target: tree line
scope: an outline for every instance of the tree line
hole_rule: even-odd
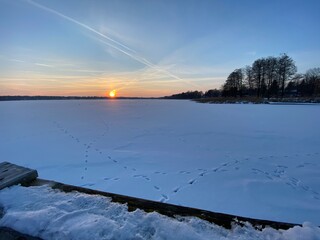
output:
[[[293,97],[310,97],[319,96],[320,92],[320,68],[309,69],[305,74],[297,74],[297,68],[293,59],[286,54],[282,54],[278,57],[272,57],[260,58],[254,61],[252,65],[237,69],[230,73],[226,81],[222,87],[222,96],[242,97],[243,96],[254,96],[266,98],[275,97],[273,98]]]
[[[204,93],[200,91],[191,91],[170,96],[165,98],[186,99],[208,98],[219,97],[243,97],[272,98],[297,97],[320,97],[320,68],[314,68],[307,70],[305,74],[297,73],[297,68],[293,59],[286,54],[282,54],[277,57],[269,56],[271,57],[260,58],[254,61],[251,66],[244,66],[246,67],[236,69],[229,74],[225,82],[220,89],[211,89]]]

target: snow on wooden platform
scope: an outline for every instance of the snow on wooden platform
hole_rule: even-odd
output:
[[[46,185],[54,189],[58,189],[64,192],[70,192],[75,191],[92,195],[99,195],[111,198],[113,202],[119,202],[117,203],[127,204],[129,211],[140,209],[149,212],[156,212],[170,217],[181,216],[197,217],[204,220],[214,223],[225,228],[230,229],[232,225],[232,223],[237,222],[241,224],[244,222],[248,222],[253,226],[265,227],[269,226],[276,229],[288,229],[298,225],[296,224],[272,221],[249,218],[233,215],[208,211],[194,208],[179,206],[171,204],[159,202],[138,198],[118,194],[90,189],[42,179],[38,179],[38,174],[36,170],[31,169],[6,162],[0,163],[0,190],[7,187],[18,184],[22,184],[26,186],[37,186]]]
[[[30,183],[30,186],[41,186],[46,185],[54,189],[57,189],[66,193],[75,192],[84,193],[90,195],[98,195],[111,198],[111,201],[127,205],[129,212],[138,209],[144,210],[146,212],[156,212],[169,217],[175,218],[175,216],[194,217],[210,222],[227,229],[231,229],[233,223],[242,225],[246,222],[250,223],[253,226],[258,228],[271,227],[275,229],[288,229],[297,226],[301,226],[300,224],[296,224],[283,222],[256,219],[221,213],[209,211],[166,203],[117,194],[108,192],[100,191],[82,187],[75,186],[53,181],[37,178],[36,180]]]
[[[36,170],[31,169],[20,166],[7,162],[4,162],[0,163],[0,190],[7,187],[18,184],[22,184],[30,182],[34,180],[38,177],[38,174]]]

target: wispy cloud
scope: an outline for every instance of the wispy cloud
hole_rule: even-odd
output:
[[[244,53],[246,54],[244,55],[255,56],[257,54],[256,51],[249,51]]]
[[[194,87],[196,87],[197,86],[193,83],[189,81],[185,80],[174,74],[150,62],[150,61],[143,57],[138,55],[136,51],[135,50],[116,40],[104,34],[89,26],[59,12],[53,9],[47,7],[31,0],[25,0],[29,3],[34,6],[51,13],[56,15],[85,29],[96,34],[97,35],[102,38],[100,41],[105,44],[114,49],[120,52],[134,60],[166,75],[177,80],[181,81]]]
[[[24,63],[26,61],[15,59],[9,59],[9,61],[21,63]]]
[[[134,52],[134,50],[133,50],[127,46],[126,46],[119,42],[105,35],[89,26],[78,21],[59,12],[53,9],[49,8],[45,6],[35,2],[31,0],[25,0],[29,3],[35,6],[44,10],[52,13],[59,16],[64,19],[74,23],[92,32],[93,32],[101,37],[110,41],[130,51]]]
[[[40,63],[35,63],[36,66],[47,67],[52,68],[55,66],[52,65]]]

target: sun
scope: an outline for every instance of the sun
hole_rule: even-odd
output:
[[[113,90],[109,92],[109,96],[112,98],[114,98],[116,95],[116,90]]]

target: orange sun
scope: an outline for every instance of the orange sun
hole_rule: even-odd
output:
[[[116,96],[116,92],[117,91],[113,90],[109,92],[109,96],[112,98],[114,98]]]

